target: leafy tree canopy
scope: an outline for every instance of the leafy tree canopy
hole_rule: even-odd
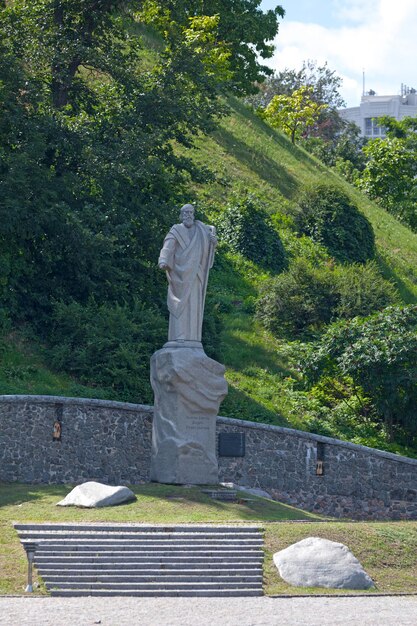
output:
[[[358,186],[362,189],[373,199],[397,217],[407,223],[413,230],[417,230],[417,186],[416,182],[417,170],[417,118],[405,118],[399,121],[389,117],[383,117],[378,120],[386,129],[387,133],[386,139],[378,138],[371,140],[364,146],[363,151],[366,161],[364,170],[361,175],[356,181]]]
[[[315,101],[322,104],[326,104],[329,109],[337,109],[346,105],[339,91],[342,80],[336,73],[328,67],[327,62],[321,66],[314,60],[303,61],[302,69],[298,70],[286,68],[280,72],[275,73],[267,78],[263,84],[259,85],[259,92],[246,100],[255,107],[266,108],[275,95],[292,95],[294,92],[302,87],[310,87],[312,96]]]
[[[282,129],[285,133],[289,135],[293,144],[304,135],[313,127],[318,120],[321,112],[326,105],[317,103],[313,98],[313,88],[305,86],[295,91],[290,95],[278,95],[274,96],[269,104],[266,108],[264,114],[265,119],[274,127]]]
[[[390,307],[379,313],[368,318],[356,318],[347,322],[340,322],[330,327],[319,342],[314,345],[301,366],[309,382],[313,383],[323,376],[349,376],[359,385],[372,400],[377,411],[384,421],[391,439],[396,429],[404,428],[415,435],[417,431],[417,422],[415,410],[417,398],[417,362],[415,356],[417,352],[417,306],[411,305],[407,307]]]
[[[278,5],[274,8],[264,12],[260,7],[262,0],[169,0],[165,1],[145,0],[140,14],[143,19],[154,26],[169,39],[171,46],[178,38],[182,29],[188,27],[203,16],[217,18],[215,44],[226,49],[231,73],[226,84],[227,89],[234,91],[238,95],[256,92],[255,82],[264,80],[265,76],[272,74],[272,70],[266,65],[262,64],[262,59],[271,58],[274,50],[272,42],[278,32],[279,20],[285,13],[282,7]]]

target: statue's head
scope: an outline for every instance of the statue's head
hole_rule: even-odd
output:
[[[183,224],[188,228],[189,228],[194,224],[195,214],[195,210],[193,205],[189,204],[184,204],[180,211],[180,218]]]

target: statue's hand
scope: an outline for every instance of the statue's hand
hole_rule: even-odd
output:
[[[167,271],[169,268],[167,264],[163,263],[159,263],[158,267],[162,270],[163,270]]]
[[[211,233],[209,237],[210,239],[211,244],[215,247],[217,246],[218,242],[217,236],[212,233]]]

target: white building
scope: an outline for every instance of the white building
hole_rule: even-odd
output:
[[[417,117],[417,94],[415,89],[410,89],[402,85],[401,91],[403,95],[394,95],[380,96],[376,95],[372,92],[368,95],[363,95],[359,106],[339,110],[338,112],[343,119],[353,122],[361,129],[361,136],[372,138],[385,136],[385,129],[378,125],[377,118],[383,116],[389,116],[399,120],[405,117]]]

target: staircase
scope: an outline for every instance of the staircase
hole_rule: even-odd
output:
[[[37,543],[34,564],[52,596],[215,596],[258,596],[263,594],[262,587],[263,541],[261,528],[250,526],[218,526],[204,525],[154,526],[138,524],[14,524],[22,543]]]

